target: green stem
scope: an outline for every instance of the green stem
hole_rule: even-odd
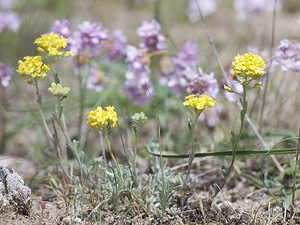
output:
[[[235,162],[236,158],[236,153],[241,136],[244,125],[245,117],[247,113],[247,109],[246,92],[246,86],[247,85],[243,84],[243,95],[241,101],[242,108],[240,117],[241,121],[239,132],[237,136],[236,137],[234,133],[232,133],[232,143],[233,147],[232,154],[232,159],[229,167],[226,171],[225,176],[224,174],[224,179],[221,185],[217,188],[215,193],[214,194],[213,196],[214,198],[225,185],[231,172]]]
[[[202,112],[196,112],[195,118],[190,129],[191,135],[191,150],[188,163],[188,170],[185,181],[184,183],[186,184],[189,177],[192,164],[195,157],[194,139],[194,133],[195,127],[197,123],[197,121],[201,113]]]
[[[114,163],[118,169],[119,174],[121,170],[117,161],[112,150],[111,145],[110,139],[108,134],[107,131],[104,131],[105,140],[106,140],[108,148],[109,153]]]
[[[266,150],[262,149],[246,150],[236,150],[235,153],[236,156],[252,155],[257,156],[285,155],[290,154],[295,154],[297,150],[296,148],[279,148],[281,149],[276,149]],[[195,158],[216,157],[232,156],[233,152],[232,150],[223,150],[225,151],[206,152],[200,153],[196,152],[195,154]],[[149,149],[148,152],[152,155],[156,157],[171,158],[177,159],[182,158],[189,158],[190,154],[189,153],[183,154],[176,154],[164,152],[160,154],[161,153]]]
[[[38,81],[36,80],[34,80],[34,84],[36,91],[37,98],[37,102],[39,106],[39,112],[41,116],[43,125],[48,136],[49,136],[50,140],[52,140],[52,135],[47,124],[44,114],[43,109],[42,97],[39,90]]]
[[[300,141],[300,127],[299,130],[298,134],[299,136],[296,150],[295,163],[295,167],[293,173],[293,178],[292,195],[292,199],[291,208],[290,213],[291,211],[291,217],[290,221],[292,224],[294,219],[295,213],[295,197],[297,189],[296,184],[297,173],[299,158]]]
[[[79,139],[81,137],[82,129],[82,124],[84,113],[85,96],[85,92],[86,90],[85,86],[81,72],[78,73],[79,90],[80,100],[80,104],[79,108],[80,108],[78,124],[78,135]]]

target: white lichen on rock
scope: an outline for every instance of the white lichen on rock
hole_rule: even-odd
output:
[[[20,213],[25,214],[29,214],[30,209],[31,205],[31,190],[25,183],[21,177],[12,169],[8,166],[4,165],[0,165],[0,211],[10,209],[10,210],[14,210]]]

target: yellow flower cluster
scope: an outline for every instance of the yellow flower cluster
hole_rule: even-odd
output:
[[[204,94],[202,94],[198,97],[197,97],[193,94],[186,97],[184,103],[183,101],[183,105],[187,107],[191,107],[197,110],[202,111],[203,111],[208,108],[214,107],[217,103],[217,101],[216,101],[210,97]]]
[[[266,71],[263,71],[265,64],[264,60],[259,56],[251,53],[247,53],[243,55],[238,55],[234,57],[234,62],[232,62],[232,67],[231,74],[233,79],[237,81],[237,77],[241,77],[242,81],[248,78],[255,79],[256,79],[266,74]]]
[[[50,66],[43,63],[42,58],[41,56],[27,56],[22,59],[24,60],[19,60],[18,63],[19,65],[17,71],[20,75],[29,76],[30,76],[30,79],[29,80],[36,78],[44,78],[47,74],[45,73],[50,70]]]
[[[50,56],[59,56],[63,55],[65,57],[71,56],[72,55],[71,52],[62,52],[61,50],[67,46],[67,39],[52,32],[51,33],[45,34],[44,34],[40,37],[36,39],[34,43],[38,45],[38,51],[43,52],[48,52],[46,53]]]
[[[98,107],[93,111],[90,112],[88,116],[87,124],[94,128],[99,129],[103,128],[107,128],[111,127],[114,128],[116,127],[117,119],[117,114],[114,110],[114,107],[112,106],[108,106],[104,108],[106,109],[102,109],[102,107]]]

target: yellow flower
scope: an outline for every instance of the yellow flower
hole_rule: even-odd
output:
[[[63,55],[65,57],[71,56],[72,55],[71,52],[64,52],[60,50],[64,49],[67,45],[67,39],[52,32],[51,33],[45,34],[44,34],[40,37],[36,39],[34,43],[38,45],[38,51],[42,52],[46,52],[49,56],[59,56]]]
[[[114,110],[114,107],[112,106],[108,106],[104,108],[106,109],[102,109],[102,107],[98,107],[93,111],[90,112],[88,116],[87,124],[94,128],[99,129],[103,128],[107,128],[111,127],[114,128],[116,127],[117,119],[117,114]]]
[[[204,94],[202,94],[198,97],[197,97],[193,94],[186,97],[184,103],[183,101],[183,105],[187,107],[191,107],[197,110],[202,111],[203,111],[208,108],[214,107],[217,103],[217,101],[216,101],[210,97]]]
[[[30,76],[30,78],[25,79],[28,81],[35,78],[44,78],[47,74],[45,73],[50,70],[50,66],[43,63],[42,58],[41,56],[27,56],[22,59],[24,60],[19,60],[18,63],[19,65],[17,71],[20,75],[26,76]]]
[[[231,74],[233,79],[238,81],[243,84],[247,81],[247,78],[254,79],[256,79],[266,74],[266,71],[263,71],[265,64],[264,60],[259,56],[251,53],[247,53],[243,55],[238,55],[233,59],[236,59],[232,63],[232,67]],[[242,79],[238,79],[239,76]]]

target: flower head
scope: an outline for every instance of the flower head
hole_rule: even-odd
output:
[[[184,71],[183,74],[187,82],[185,86],[186,92],[189,94],[205,94],[210,96],[214,98],[216,97],[219,91],[218,83],[213,73],[207,74],[206,75],[200,67],[199,67],[197,71],[192,72],[187,70]]]
[[[146,76],[144,76],[140,77],[136,76],[130,72],[126,72],[126,80],[124,85],[124,89],[125,95],[136,103],[140,105],[147,105],[152,99],[154,94],[154,90],[150,77]]]
[[[103,27],[101,23],[97,22],[93,22],[85,21],[78,25],[78,30],[77,30],[73,32],[73,36],[71,38],[71,50],[76,54],[86,54],[90,57],[94,57],[99,51],[101,48],[102,41],[107,39],[108,35],[108,34],[107,30]]]
[[[37,78],[43,78],[47,75],[47,71],[51,70],[50,69],[50,66],[46,64],[43,63],[42,58],[41,56],[27,56],[22,59],[24,60],[19,60],[18,63],[19,65],[17,71],[20,75],[26,76],[30,79],[29,80]]]
[[[134,123],[140,125],[138,124],[142,124],[148,119],[144,112],[139,112],[141,113],[135,113],[131,118],[133,122]]]
[[[199,60],[198,51],[198,47],[197,43],[188,41],[190,42],[187,42],[183,45],[178,53],[174,56],[173,60],[174,66],[175,64],[176,69],[180,70],[184,70],[188,67],[192,67],[194,68],[196,67]]]
[[[144,50],[139,50],[132,46],[127,46],[126,56],[126,60],[128,64],[128,69],[125,75],[126,79],[124,86],[124,91],[127,97],[139,104],[144,105],[148,104],[151,100],[153,96],[154,89],[150,77],[150,66],[149,68],[150,61],[146,54]]]
[[[88,116],[87,124],[94,128],[98,129],[107,128],[114,128],[116,127],[117,119],[117,114],[115,111],[113,106],[108,106],[104,108],[106,109],[102,109],[102,107],[98,107],[93,111],[90,112]]]
[[[193,108],[198,111],[204,111],[205,109],[214,107],[217,103],[217,101],[216,101],[210,97],[204,94],[202,94],[198,97],[197,97],[193,94],[186,97],[184,102],[183,103],[184,106]]]
[[[116,30],[114,31],[108,35],[108,38],[105,46],[108,52],[108,58],[111,60],[121,59],[125,57],[126,53],[127,38],[123,34],[121,30]]]
[[[57,97],[63,96],[61,97],[66,96],[67,96],[70,91],[70,88],[68,87],[63,87],[61,84],[52,82],[50,88],[49,86],[48,91],[54,95],[55,96],[59,96]]]
[[[67,39],[71,37],[72,33],[70,27],[70,21],[65,19],[61,20],[56,20],[53,25],[51,29],[51,33],[52,32],[60,36],[62,36],[66,38]]]
[[[9,84],[9,82],[11,78],[13,73],[12,68],[9,67],[3,63],[0,62],[0,83],[3,87],[7,87]]]
[[[232,66],[231,75],[234,80],[238,80],[239,82],[244,83],[248,78],[252,79],[256,79],[266,74],[266,71],[263,70],[265,66],[264,60],[259,56],[251,53],[247,53],[243,55],[239,55],[235,56],[234,60],[236,61],[232,62]]]
[[[149,21],[144,21],[140,27],[138,28],[137,33],[140,38],[141,42],[140,47],[150,52],[163,50],[167,48],[166,40],[162,32],[160,24],[155,20],[151,20]]]
[[[300,72],[300,42],[298,41],[292,41],[287,39],[283,39],[280,43],[276,50],[275,55],[276,59],[275,59],[277,64],[279,64],[284,71],[290,70],[296,72]]]
[[[49,56],[60,56],[62,55],[66,57],[71,55],[70,52],[66,52],[60,51],[63,49],[67,47],[67,39],[64,37],[52,32],[51,32],[47,34],[44,34],[40,37],[36,39],[34,43],[38,45],[38,51],[42,52],[46,52]]]

